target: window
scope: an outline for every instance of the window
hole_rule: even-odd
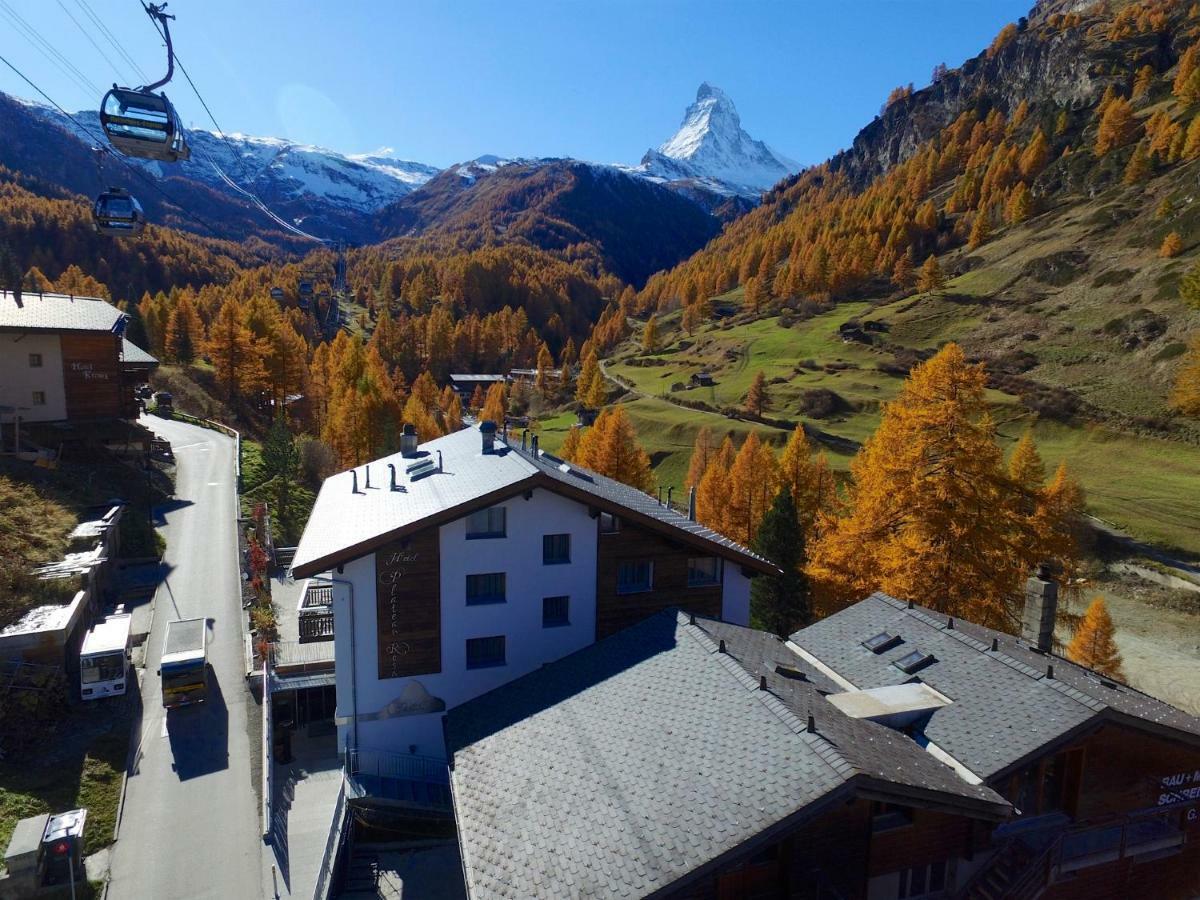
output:
[[[688,558],[688,586],[692,587],[716,585],[720,582],[722,573],[721,560],[716,557]]]
[[[862,645],[866,648],[877,654],[882,653],[898,645],[901,641],[900,637],[885,631],[874,635],[866,640],[862,641]]]
[[[466,575],[466,605],[478,605],[500,603],[506,602],[506,573],[487,573]]]
[[[900,871],[897,896],[898,900],[912,900],[916,898],[930,897],[942,895],[946,889],[947,862],[944,860]]]
[[[874,801],[871,807],[871,826],[873,832],[887,831],[912,824],[912,808],[890,803]]]
[[[502,506],[497,506],[475,511],[467,516],[466,539],[478,539],[501,538],[506,537],[506,509]]]
[[[543,565],[565,564],[570,562],[570,534],[551,534],[543,536]]]
[[[543,597],[543,628],[566,626],[569,625],[569,598],[565,596]]]
[[[505,635],[466,639],[466,668],[471,669],[501,666],[505,664]]]
[[[611,513],[601,512],[599,515],[599,527],[601,533],[606,534],[617,533],[620,529],[620,519]]]
[[[36,406],[46,404],[46,396],[44,391],[32,391],[32,403]]]
[[[617,582],[617,594],[627,594],[648,591],[652,588],[652,562],[647,560],[621,562],[618,567]]]
[[[43,358],[41,353],[29,353],[29,366],[32,368],[41,368],[43,365]]]
[[[918,649],[915,649],[910,652],[892,663],[906,674],[911,674],[923,668],[934,661],[934,657]]]

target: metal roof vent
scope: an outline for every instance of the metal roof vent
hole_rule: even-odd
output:
[[[488,419],[480,423],[480,432],[482,440],[482,453],[489,454],[494,452],[494,448],[496,435],[496,424]]]
[[[899,659],[891,663],[906,674],[911,674],[922,669],[935,661],[933,656],[918,649],[914,649]]]
[[[415,481],[419,478],[437,470],[437,465],[432,457],[428,456],[407,466],[405,471],[410,481]]]
[[[861,642],[864,647],[876,654],[882,653],[898,645],[902,640],[899,635],[894,635],[886,631],[883,631]]]

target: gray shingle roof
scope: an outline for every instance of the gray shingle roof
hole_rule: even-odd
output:
[[[127,363],[147,365],[152,364],[157,364],[158,360],[146,351],[130,341],[126,338],[123,338],[122,355],[123,362]]]
[[[19,329],[62,331],[112,331],[115,324],[124,314],[114,306],[101,299],[48,293],[42,294],[23,292],[19,307],[12,292],[0,291],[0,329],[6,330]]]
[[[397,454],[374,461],[356,469],[359,493],[352,493],[353,476],[350,471],[335,474],[324,481],[293,561],[293,573],[307,577],[370,551],[394,535],[423,526],[429,519],[450,517],[456,509],[494,494],[498,499],[537,487],[560,491],[581,491],[599,504],[622,508],[622,514],[638,516],[680,532],[680,536],[709,544],[713,552],[768,571],[774,566],[748,549],[703,526],[636,489],[575,466],[566,466],[550,454],[534,454],[515,445],[510,447],[497,437],[495,453],[483,454],[479,428],[470,427],[420,445],[420,456],[436,463],[440,454],[442,469],[410,481],[404,472],[415,460]],[[389,463],[395,466],[401,491],[390,491]],[[369,468],[371,488],[365,487]]]
[[[850,722],[838,731],[832,721],[842,715],[818,693],[822,681],[773,636],[667,611],[448,712],[446,723],[447,747],[453,758],[452,788],[469,893],[475,898],[639,897],[677,882],[766,832],[824,807],[817,803],[866,779],[874,789],[889,776],[882,758],[891,752],[912,764],[902,774],[928,797],[956,804],[979,815],[1001,817],[1008,805],[987,788],[968,785],[908,739],[868,722]],[[777,659],[809,673],[812,683],[773,674]],[[803,709],[819,709],[817,733],[807,733]],[[769,669],[769,691],[761,691],[753,667]],[[850,743],[868,744],[850,753]],[[717,651],[723,636],[728,653]]]
[[[1122,684],[1103,683],[1096,674],[1061,657],[1036,652],[1012,636],[959,620],[949,629],[947,617],[878,593],[791,636],[791,640],[861,690],[902,683],[913,678],[892,664],[916,648],[933,655],[934,661],[914,675],[954,702],[932,713],[923,729],[924,735],[981,778],[989,779],[1008,770],[1051,743],[1103,717],[1122,718],[1132,724],[1166,729],[1190,740],[1200,739],[1200,720]],[[884,630],[903,638],[897,646],[876,655],[860,642]],[[1047,666],[1053,664],[1054,678],[1047,677]]]

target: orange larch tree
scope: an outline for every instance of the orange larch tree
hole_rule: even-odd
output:
[[[1123,662],[1115,641],[1115,628],[1103,597],[1096,597],[1089,606],[1076,628],[1075,633],[1066,650],[1068,658],[1099,673],[1124,681]]]

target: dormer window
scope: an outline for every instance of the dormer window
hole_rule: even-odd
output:
[[[882,653],[896,646],[901,642],[901,638],[886,631],[883,631],[861,642],[864,647],[876,654]]]

